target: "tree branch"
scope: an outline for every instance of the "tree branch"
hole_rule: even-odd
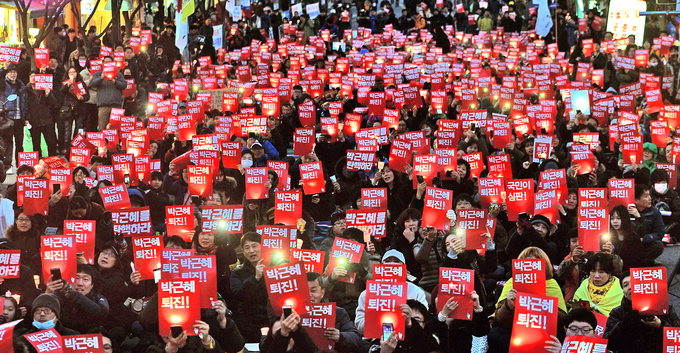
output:
[[[93,8],[93,10],[88,17],[83,25],[83,28],[86,28],[93,17],[101,1],[102,0],[97,0]]]

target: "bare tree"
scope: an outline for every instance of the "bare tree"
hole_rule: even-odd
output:
[[[29,21],[29,10],[34,0],[13,0],[19,14],[22,40],[30,55],[34,53],[33,49],[39,47],[40,45],[47,37],[51,33],[59,18],[62,15],[65,8],[73,0],[60,0],[44,1],[45,5],[45,12],[44,21],[34,42],[32,45],[30,43],[28,29],[31,25]]]

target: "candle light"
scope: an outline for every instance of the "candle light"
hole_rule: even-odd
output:
[[[34,275],[33,277],[36,288],[39,288],[40,286],[40,276],[38,275]]]

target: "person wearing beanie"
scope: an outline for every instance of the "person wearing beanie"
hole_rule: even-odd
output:
[[[26,90],[26,83],[17,78],[18,73],[16,64],[5,63],[4,68],[0,68],[0,102],[5,102],[4,108],[9,118],[14,122],[13,126],[4,134],[3,138],[6,149],[6,156],[14,156],[18,161],[18,153],[23,151],[23,146],[24,128],[28,110],[28,96]],[[5,158],[4,161],[5,168],[11,168],[12,158]],[[17,95],[16,99],[10,101],[8,98],[12,95]],[[13,170],[9,169],[7,174],[13,174]]]
[[[36,353],[35,348],[22,336],[44,330],[53,329],[62,336],[75,335],[80,333],[65,326],[60,320],[61,316],[61,304],[56,294],[43,293],[36,297],[31,304],[32,310],[31,315],[29,315],[16,326],[14,330],[14,352],[21,352]]]
[[[107,299],[103,295],[99,294],[99,274],[97,270],[94,266],[86,264],[78,264],[76,275],[70,284],[63,279],[55,281],[48,280],[46,286],[46,293],[55,295],[58,299],[61,306],[60,318],[63,323],[69,327],[81,332],[85,332],[93,328],[101,326],[104,322],[109,311],[109,304]]]
[[[366,291],[364,289],[359,296],[358,301],[358,305],[356,309],[356,315],[354,321],[358,331],[363,334],[364,330],[365,320]],[[426,293],[422,288],[415,284],[407,281],[407,299],[411,299],[416,300],[428,308],[429,306]],[[405,255],[399,251],[394,249],[389,249],[382,257],[381,264],[405,264]]]
[[[330,219],[331,228],[328,233],[326,237],[323,238],[319,244],[317,244],[317,248],[325,252],[329,252],[332,247],[334,241],[336,237],[342,237],[342,236],[346,229],[346,213],[343,211],[338,211],[331,214]]]

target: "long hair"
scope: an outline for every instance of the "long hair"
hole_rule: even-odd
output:
[[[622,234],[624,239],[623,242],[639,242],[639,237],[635,233],[633,226],[628,215],[628,211],[624,205],[618,205],[611,210],[610,214],[610,218],[615,214],[617,214],[621,220],[621,225],[620,229],[615,231]],[[614,231],[613,229],[609,231]]]

